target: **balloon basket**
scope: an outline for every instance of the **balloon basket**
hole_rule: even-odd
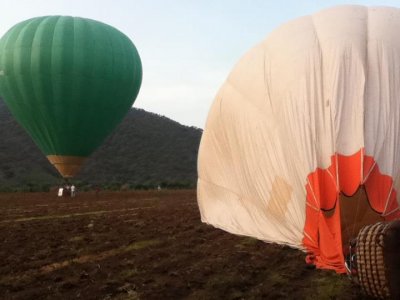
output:
[[[400,221],[393,221],[391,222],[381,222],[363,227],[360,231],[355,242],[351,247],[354,250],[355,256],[350,258],[350,274],[359,284],[367,295],[380,299],[400,299]]]

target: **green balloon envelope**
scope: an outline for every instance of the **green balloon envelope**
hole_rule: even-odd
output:
[[[10,29],[0,40],[0,93],[11,112],[17,120],[25,129],[42,151],[56,167],[65,178],[75,176],[84,159],[94,151],[120,122],[132,106],[140,88],[142,77],[142,68],[139,55],[134,45],[129,38],[115,28],[100,22],[83,18],[63,16],[46,16],[23,21]]]

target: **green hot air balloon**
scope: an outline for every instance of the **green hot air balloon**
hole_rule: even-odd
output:
[[[142,68],[139,55],[134,45],[129,38],[115,28],[100,22],[83,18],[64,16],[46,16],[26,20],[12,27],[0,40],[0,92],[11,112],[17,120],[26,130],[49,160],[65,178],[72,177],[78,172],[83,162],[103,141],[123,118],[131,107],[138,93],[142,78]]]

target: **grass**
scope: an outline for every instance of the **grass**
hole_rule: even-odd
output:
[[[148,247],[156,245],[160,243],[160,240],[145,240],[132,243],[126,246],[121,247],[101,252],[102,253],[79,256],[72,259],[59,262],[55,262],[47,265],[42,266],[40,269],[31,269],[26,272],[19,274],[8,276],[4,276],[0,278],[0,284],[9,284],[13,282],[20,282],[24,278],[31,278],[39,274],[46,274],[60,269],[65,268],[73,264],[80,264],[94,262],[103,260],[110,257],[133,251],[144,249]],[[132,276],[138,270],[130,270]],[[125,275],[128,276],[129,272]]]
[[[33,221],[40,220],[61,219],[75,217],[79,216],[96,215],[102,215],[102,214],[118,212],[128,211],[154,208],[151,206],[149,207],[142,207],[126,209],[107,210],[95,211],[91,212],[79,213],[60,215],[47,215],[34,217],[30,217],[13,219],[4,220],[0,222],[1,223],[23,222]]]
[[[283,286],[289,283],[289,281],[288,277],[278,272],[273,272],[275,273],[270,273],[267,279],[268,283],[272,286]]]
[[[143,240],[145,241],[140,241],[130,244],[124,248],[123,247],[123,252],[127,252],[135,250],[139,250],[145,248],[156,245],[160,243],[160,240]]]
[[[351,289],[352,284],[350,280],[344,277],[346,276],[341,276],[332,272],[330,275],[320,276],[312,279],[310,283],[310,290],[307,294],[307,300],[312,300],[316,299],[321,300],[336,299],[341,299],[346,296],[342,292]]]
[[[248,247],[251,246],[255,245],[260,242],[259,240],[254,238],[248,237],[242,237],[240,241],[240,243],[236,244],[235,247],[236,248],[240,250]]]
[[[126,280],[139,274],[139,270],[137,268],[133,267],[133,268],[126,269],[120,272],[119,274],[119,278]]]
[[[92,254],[80,256],[72,259],[60,262],[56,262],[48,265],[43,266],[41,269],[41,273],[48,273],[60,269],[64,268],[74,263],[81,264],[91,262],[100,261],[110,257],[137,250],[143,249],[160,243],[160,240],[145,240],[129,244],[129,245],[101,252],[97,254]]]
[[[71,238],[67,241],[72,242],[78,242],[84,240],[84,237],[82,236],[76,236]]]

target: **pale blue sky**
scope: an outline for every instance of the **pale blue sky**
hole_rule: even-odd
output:
[[[313,13],[328,7],[344,4],[379,5],[400,7],[400,1],[389,0],[357,1],[274,0],[156,0],[40,0],[0,0],[0,35],[4,34],[11,26],[26,19],[38,16],[59,14],[86,17],[107,23],[119,29],[132,39],[138,50],[142,60],[144,73],[142,87],[134,106],[169,117],[183,124],[203,128],[209,108],[217,91],[234,65],[247,50],[264,39],[273,29],[288,20]]]

